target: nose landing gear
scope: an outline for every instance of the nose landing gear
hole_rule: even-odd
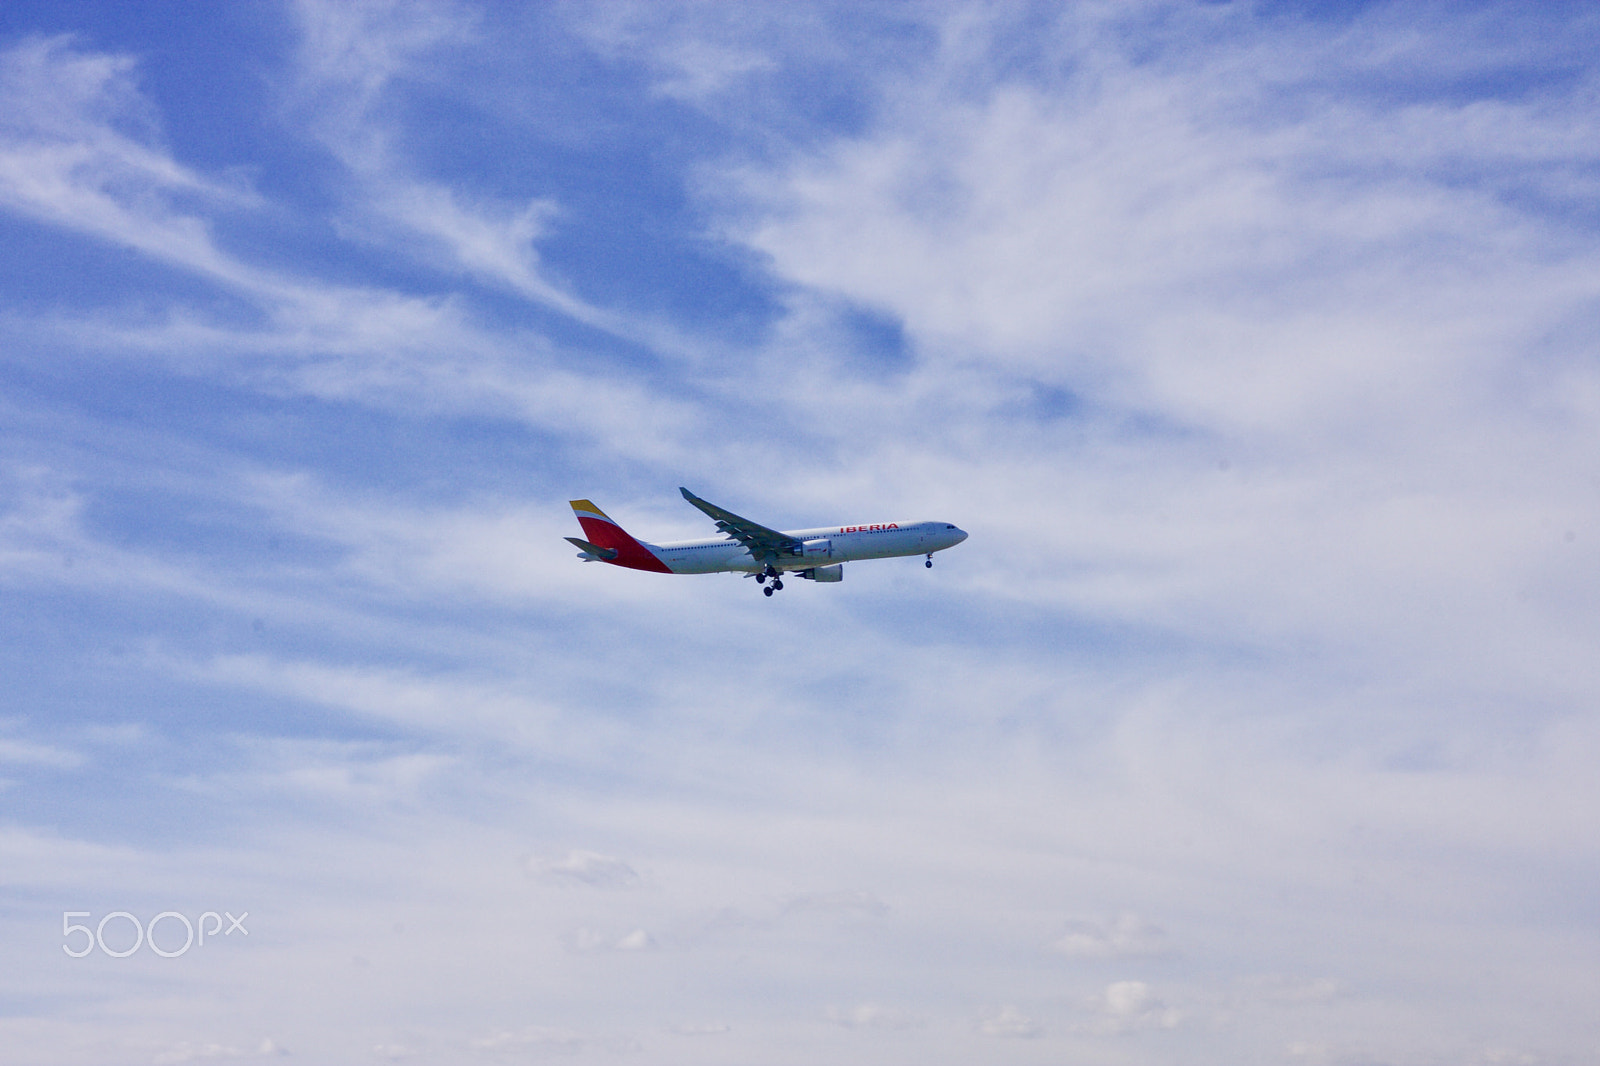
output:
[[[928,553],[925,563],[925,568],[932,568],[933,564],[932,557],[932,553]]]

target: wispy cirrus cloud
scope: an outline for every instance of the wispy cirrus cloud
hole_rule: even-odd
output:
[[[51,970],[59,912],[6,911],[24,952],[0,1038],[42,1062],[87,1033],[92,1062],[280,1038],[301,1057],[652,1057],[735,1061],[1032,1058],[1228,1062],[1263,1046],[1304,1058],[1435,1059],[1587,1044],[1594,929],[1572,906],[1594,878],[1594,424],[1591,38],[1586,19],[1375,5],[1325,21],[1228,5],[745,9],[656,6],[522,13],[462,4],[302,4],[268,63],[290,152],[259,163],[308,186],[206,173],[162,134],[196,118],[112,34],[11,44],[0,133],[0,208],[29,225],[138,252],[116,305],[79,295],[5,317],[9,425],[0,522],[6,669],[24,693],[10,732],[6,878],[36,895],[124,885],[157,909],[174,885],[225,884],[270,917],[250,966],[186,975]],[[643,536],[707,531],[669,492],[679,482],[780,526],[865,514],[949,516],[975,537],[932,571],[887,562],[772,606],[737,579],[676,582],[575,563],[565,496],[592,495]],[[689,278],[693,314],[657,295],[694,246],[745,287],[732,296]],[[670,242],[619,246],[612,227],[654,229]],[[735,346],[717,317],[753,322]],[[41,972],[61,996],[33,1009]],[[563,60],[584,77],[532,77]]]
[[[59,747],[0,736],[0,763],[69,769],[81,766],[85,759],[80,753]]]
[[[0,120],[0,206],[46,223],[105,239],[232,284],[259,286],[264,280],[219,250],[196,207],[249,208],[261,202],[247,187],[210,178],[178,163],[160,147],[158,122],[138,87],[133,57],[85,52],[66,37],[24,39],[0,53],[0,107],[7,118]]]
[[[12,316],[7,328],[26,340],[104,345],[111,350],[156,353],[188,373],[221,376],[256,387],[385,405],[423,405],[528,419],[565,430],[597,419],[592,444],[649,456],[667,442],[646,443],[635,431],[651,425],[677,438],[694,418],[684,407],[617,376],[559,367],[549,342],[536,334],[485,329],[450,290],[421,295],[296,275],[255,261],[216,237],[215,212],[264,212],[263,199],[242,186],[203,175],[179,163],[161,143],[150,103],[139,91],[137,63],[131,57],[87,52],[66,38],[27,40],[5,52],[3,91],[12,120],[0,129],[0,204],[47,224],[66,227],[177,268],[248,300],[256,313],[229,319],[175,300],[127,314]],[[499,222],[452,207],[455,193],[442,187],[400,183],[394,192],[406,215],[452,230],[464,260],[487,266],[581,320],[594,316],[536,284],[525,250],[550,206],[536,203]],[[358,48],[359,56],[334,66],[341,70],[376,60]],[[361,82],[376,94],[386,78],[375,72]]]
[[[970,498],[1051,540],[1055,571],[990,587],[1162,625],[1231,633],[1248,645],[1308,625],[1311,642],[1381,642],[1451,662],[1463,641],[1507,669],[1505,634],[1473,623],[1511,611],[1547,647],[1579,620],[1549,600],[1535,607],[1509,585],[1552,566],[1589,588],[1594,571],[1536,523],[1592,523],[1588,442],[1595,373],[1579,339],[1548,345],[1595,300],[1593,240],[1574,237],[1563,213],[1526,199],[1593,168],[1584,79],[1520,99],[1483,99],[1402,71],[1378,13],[1339,38],[1354,50],[1336,57],[1299,24],[1259,29],[1219,11],[1172,11],[1169,30],[1086,10],[1050,16],[1042,77],[1013,76],[1003,64],[1021,28],[1004,13],[950,13],[925,75],[890,80],[866,129],[785,158],[720,167],[705,193],[726,207],[730,235],[767,255],[781,278],[877,309],[903,324],[915,357],[889,403],[798,392],[858,435],[880,469],[948,471]],[[1330,93],[1378,68],[1406,80],[1422,98]],[[918,430],[952,421],[985,440],[983,469],[964,467],[973,438]],[[1441,29],[1462,46],[1498,54],[1470,19]],[[1078,500],[1100,519],[1081,523],[1058,500]],[[1029,418],[1028,389],[1059,401]],[[1175,26],[1206,36],[1206,49],[1185,48]],[[1128,48],[1133,27],[1149,32],[1137,57]]]
[[[352,218],[357,231],[407,248],[419,241],[438,250],[455,268],[508,289],[590,326],[606,326],[612,319],[548,278],[535,245],[547,219],[561,210],[558,204],[546,197],[518,204],[471,201],[464,191],[413,173],[413,163],[395,143],[401,135],[386,105],[395,81],[443,76],[428,66],[433,53],[453,49],[458,63],[469,46],[482,46],[482,31],[477,13],[462,5],[411,3],[359,6],[303,0],[294,6],[300,25],[294,104],[308,111],[310,127],[356,181]]]

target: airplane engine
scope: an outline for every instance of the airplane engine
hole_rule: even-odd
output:
[[[817,539],[803,542],[803,556],[808,559],[817,558],[826,558],[831,556],[831,539]]]
[[[827,583],[843,581],[842,563],[833,565],[807,569],[796,572],[798,576],[804,579]]]

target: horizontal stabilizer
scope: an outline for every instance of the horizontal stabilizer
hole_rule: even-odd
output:
[[[604,548],[579,538],[573,537],[566,537],[565,539],[580,549],[586,559],[597,561],[609,561],[615,559],[619,553],[616,549]]]

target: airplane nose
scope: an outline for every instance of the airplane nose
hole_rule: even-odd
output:
[[[968,533],[959,529],[956,530],[956,538],[955,543],[958,544],[968,539]]]

